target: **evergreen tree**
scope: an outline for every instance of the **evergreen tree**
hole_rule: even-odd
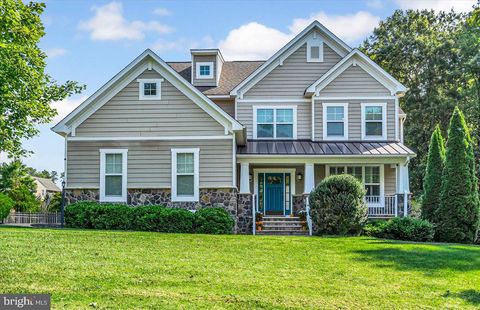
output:
[[[478,182],[475,173],[475,166],[472,142],[462,112],[456,107],[451,118],[448,134],[445,163],[443,178],[440,207],[437,211],[435,216],[438,221],[437,224],[436,237],[439,241],[454,242],[461,242],[470,243],[475,241],[477,237],[479,227],[480,209],[478,187]]]
[[[441,130],[438,124],[432,134],[428,152],[426,172],[424,182],[424,192],[422,202],[422,217],[432,223],[436,223],[435,214],[435,210],[439,207],[442,183],[442,175],[444,166],[445,152],[444,140],[442,136]]]

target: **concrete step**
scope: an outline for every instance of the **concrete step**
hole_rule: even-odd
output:
[[[300,220],[299,217],[294,217],[276,216],[264,216],[263,219],[264,222],[284,221],[298,221]]]
[[[263,230],[261,231],[257,231],[256,234],[259,235],[264,235],[283,236],[287,235],[304,236],[308,236],[308,231],[296,230]]]
[[[263,230],[268,231],[304,231],[302,227],[300,226],[265,226],[262,228],[262,232]]]

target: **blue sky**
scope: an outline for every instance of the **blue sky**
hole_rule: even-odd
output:
[[[49,55],[47,69],[48,73],[59,81],[74,80],[86,85],[84,93],[53,104],[60,114],[52,123],[38,126],[41,135],[25,142],[25,147],[35,153],[24,160],[26,164],[38,169],[63,171],[63,138],[50,131],[50,127],[72,110],[144,50],[150,48],[166,61],[189,60],[189,48],[219,47],[227,60],[248,59],[266,59],[313,20],[317,19],[351,46],[357,46],[368,36],[379,21],[392,14],[395,9],[423,9],[449,10],[452,6],[458,11],[468,11],[476,0],[379,0],[285,1],[216,1],[46,1],[47,8],[42,18],[46,27],[46,34],[41,43],[41,47]]]

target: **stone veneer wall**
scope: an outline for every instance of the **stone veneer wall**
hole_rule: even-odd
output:
[[[298,215],[299,211],[305,210],[304,201],[304,195],[292,195],[292,207],[293,215]]]
[[[197,210],[207,207],[220,207],[225,209],[235,220],[235,233],[246,234],[252,233],[252,194],[238,194],[236,188],[201,188],[199,195],[199,202],[171,202],[171,189],[127,189],[127,204],[135,206],[144,205],[163,205],[167,207],[171,207],[182,208],[190,210]],[[98,189],[67,189],[65,196],[67,205],[73,203],[80,201],[99,201],[99,193]]]

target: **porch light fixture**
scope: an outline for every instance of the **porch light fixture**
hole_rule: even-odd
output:
[[[300,181],[301,181],[303,177],[302,173],[298,172],[297,175],[297,180]]]

